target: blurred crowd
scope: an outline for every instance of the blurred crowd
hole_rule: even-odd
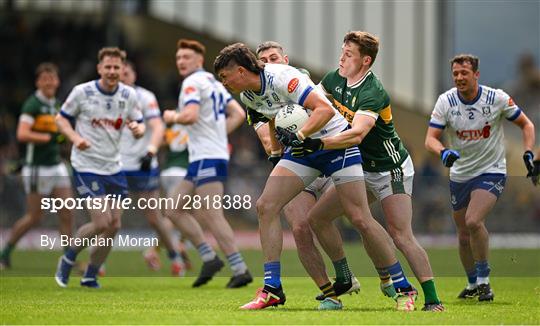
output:
[[[22,214],[24,203],[24,192],[16,173],[24,148],[14,139],[19,113],[23,102],[34,90],[34,69],[40,62],[51,61],[60,67],[61,85],[58,94],[60,100],[64,99],[73,86],[81,82],[97,78],[96,69],[96,52],[107,43],[107,31],[104,24],[91,19],[83,20],[60,20],[52,18],[31,18],[14,14],[0,18],[0,42],[3,54],[0,70],[0,209],[2,216],[0,226],[7,227]],[[415,194],[413,200],[415,214],[413,226],[417,233],[454,233],[448,193],[448,180],[437,157],[429,157],[423,162],[416,162]],[[232,154],[227,192],[234,194],[249,194],[256,200],[261,192],[271,166],[251,127],[244,125],[230,139]],[[528,232],[540,229],[540,202],[532,200],[532,196],[512,197],[512,188],[521,188],[528,181],[524,178],[510,177],[505,192],[488,222],[490,229],[495,232]],[[527,113],[539,130],[540,122],[540,73],[532,55],[524,55],[518,65],[517,77],[502,86]],[[181,80],[173,73],[163,76],[158,76],[144,64],[144,53],[137,49],[131,49],[120,31],[116,45],[126,50],[129,58],[138,68],[138,84],[155,92],[162,108],[175,105]],[[229,212],[234,224],[257,225],[255,210],[247,212]],[[382,216],[380,209],[374,206],[374,216]],[[46,224],[55,225],[57,219],[47,219]],[[127,222],[127,226],[140,226],[135,222]],[[167,78],[157,83],[152,82],[159,78]],[[145,220],[138,218],[143,226]],[[409,148],[413,151],[421,149]]]

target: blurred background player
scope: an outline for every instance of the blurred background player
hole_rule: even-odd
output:
[[[26,196],[26,214],[14,224],[5,247],[0,254],[0,270],[11,266],[11,254],[20,238],[39,222],[43,216],[40,204],[43,196],[51,196],[64,199],[73,197],[69,173],[65,165],[60,158],[60,143],[64,138],[59,133],[54,119],[60,108],[60,104],[56,98],[56,93],[60,84],[57,65],[45,61],[36,68],[35,85],[37,89],[25,102],[22,108],[17,129],[17,140],[22,143],[26,143],[26,155],[22,175]],[[72,236],[73,218],[70,210],[63,208],[58,211],[60,235]]]
[[[281,283],[281,269],[280,260],[283,238],[279,215],[284,206],[320,175],[331,176],[339,194],[339,198],[347,214],[369,244],[364,246],[377,266],[393,266],[397,261],[387,233],[372,217],[368,207],[364,184],[362,178],[361,155],[356,145],[352,145],[348,149],[320,151],[302,158],[295,158],[290,151],[286,151],[283,157],[273,170],[261,195],[257,202],[257,211],[259,219],[259,228],[265,264],[264,288],[257,292],[256,298],[239,308],[253,310],[286,303],[286,299]],[[271,137],[272,151],[278,151],[281,147],[278,142],[285,146],[301,147],[304,139],[312,135],[316,138],[330,137],[349,127],[348,123],[334,108],[308,77],[294,68],[278,64],[263,64],[243,43],[235,43],[221,50],[214,63],[215,70],[225,86],[235,92],[243,93],[242,101],[270,119],[270,135],[274,134],[274,117],[283,105],[293,103],[300,105],[311,111],[311,115],[302,128],[294,133],[278,127],[276,131],[276,137]]]
[[[99,50],[97,70],[101,78],[75,86],[69,95],[55,119],[59,129],[73,144],[71,158],[76,188],[80,197],[103,198],[107,195],[125,196],[127,192],[127,182],[122,169],[119,145],[122,131],[126,126],[136,138],[143,137],[145,129],[136,91],[131,87],[120,82],[126,58],[125,52],[115,47],[107,47]],[[81,239],[89,239],[95,236],[106,239],[114,238],[120,228],[122,209],[106,207],[103,209],[88,209],[91,221],[81,226],[77,231],[75,237]],[[111,240],[102,245],[91,248],[89,263],[80,284],[87,287],[98,288],[97,275],[100,267],[105,261],[112,247]],[[60,258],[55,277],[57,284],[62,287],[67,287],[69,276],[78,254],[85,247],[73,245]],[[71,122],[75,122],[75,131],[72,126]]]
[[[308,219],[308,210],[315,205],[316,201],[324,191],[333,185],[331,179],[327,177],[319,177],[295,197],[284,207],[283,212],[292,232],[296,244],[298,257],[307,272],[323,293],[317,298],[322,301],[318,310],[336,310],[342,308],[342,304],[337,297],[346,293],[359,292],[360,284],[350,271],[344,252],[339,260],[333,262],[336,273],[336,282],[333,286],[327,275],[323,259],[313,240],[313,234]],[[268,123],[269,119],[247,106],[248,123],[252,124],[274,167],[281,158],[281,152],[272,154],[271,150],[270,135]],[[282,45],[273,41],[268,41],[260,44],[256,50],[257,57],[265,63],[289,65],[289,57],[285,54]],[[339,231],[335,231],[338,236],[335,240],[342,243]],[[297,68],[301,72],[309,76],[309,71]],[[329,227],[336,227],[332,223]]]
[[[414,171],[413,163],[394,127],[389,96],[379,80],[371,70],[378,53],[379,42],[376,37],[366,32],[356,31],[345,34],[338,69],[327,73],[319,85],[333,100],[335,106],[353,127],[333,137],[326,138],[321,141],[316,140],[304,141],[305,150],[344,148],[358,142],[362,155],[369,202],[380,201],[384,214],[388,231],[398,249],[403,253],[421,285],[425,295],[425,304],[423,310],[434,311],[444,310],[436,291],[432,271],[427,254],[417,241],[412,231],[412,191]],[[310,213],[312,226],[324,246],[333,252],[341,248],[329,249],[337,234],[330,232],[333,219],[343,214],[335,190],[331,189],[322,199],[320,205]],[[399,263],[386,269],[376,265],[382,284],[383,292],[397,301],[397,310],[409,310],[416,297],[416,291],[403,275]],[[391,283],[397,292],[393,294]],[[335,254],[332,258],[339,259],[339,255]]]
[[[134,88],[137,93],[146,128],[144,136],[138,140],[129,130],[123,130],[120,145],[120,150],[122,162],[122,168],[127,180],[130,196],[137,198],[159,198],[159,169],[157,159],[157,153],[164,137],[165,128],[161,118],[161,114],[156,97],[151,91],[135,84],[137,77],[135,68],[132,62],[126,61],[121,81]],[[171,271],[173,275],[184,276],[186,268],[174,242],[170,229],[166,228],[160,209],[156,207],[155,209],[146,208],[143,212],[151,226],[157,233],[167,251],[171,264]]]
[[[223,86],[213,75],[203,70],[205,47],[199,42],[194,40],[180,39],[177,43],[176,62],[179,74],[184,78],[179,98],[178,112],[171,110],[163,112],[165,123],[175,123],[184,125],[188,135],[189,164],[186,176],[176,187],[172,197],[181,199],[176,209],[167,211],[167,215],[198,250],[203,262],[201,273],[192,286],[197,287],[207,283],[224,265],[210,245],[205,242],[201,227],[184,207],[188,196],[198,195],[202,198],[208,196],[213,200],[223,198],[229,156],[227,134],[239,127],[245,119],[244,111]],[[224,216],[221,205],[217,210],[215,206],[207,207],[203,206],[196,215],[214,236],[218,244],[228,259],[233,275],[227,284],[228,288],[242,287],[252,282],[252,277],[235,243],[233,230]]]
[[[506,165],[503,128],[502,123],[504,117],[522,129],[523,146],[525,150],[523,157],[528,173],[533,176],[534,156],[532,152],[535,141],[534,126],[528,118],[504,91],[479,84],[479,60],[475,55],[456,55],[450,62],[455,87],[440,95],[433,110],[425,142],[426,148],[441,157],[443,164],[450,169],[450,189],[454,220],[458,233],[460,258],[468,278],[468,285],[457,297],[463,299],[478,296],[478,301],[490,301],[495,298],[489,282],[490,267],[488,262],[489,246],[489,236],[485,224],[486,215],[491,211],[504,188],[506,180]],[[440,140],[446,127],[448,127],[448,148]]]

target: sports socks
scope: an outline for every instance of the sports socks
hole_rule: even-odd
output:
[[[433,279],[421,283],[421,286],[423,290],[425,298],[425,302],[426,304],[437,303],[437,304],[441,302],[438,296],[435,288],[435,284]]]
[[[0,256],[2,259],[6,259],[10,257],[11,253],[15,247],[15,245],[10,243],[7,243],[6,247],[3,250],[0,255]]]
[[[379,275],[380,281],[381,279],[381,284],[385,287],[392,283],[392,280],[390,274],[386,268],[376,268],[377,271]]]
[[[216,256],[216,254],[212,247],[205,242],[204,242],[198,246],[197,249],[201,258],[203,262],[207,262],[213,260]]]
[[[227,256],[227,258],[234,276],[241,275],[239,274],[244,274],[247,270],[247,265],[246,265],[240,252],[237,252]]]
[[[268,285],[272,288],[278,289],[281,287],[280,272],[280,264],[279,260],[274,262],[268,262],[264,264],[264,283],[265,289]]]
[[[476,270],[478,276],[477,279],[477,283],[480,284],[489,284],[489,278],[490,268],[487,260],[483,261],[479,261],[475,262]]]
[[[336,300],[338,299],[334,289],[330,281],[327,283],[319,287],[323,294],[325,298],[329,298],[328,297],[333,299]]]
[[[405,275],[399,262],[398,260],[396,263],[386,268],[391,277],[393,283],[396,290],[401,289],[401,290],[406,289],[412,288],[412,287]]]
[[[475,269],[466,272],[468,281],[467,289],[470,290],[475,289],[477,286],[477,270]]]
[[[69,261],[74,262],[75,262],[77,256],[77,252],[71,248],[67,248],[69,249],[65,250],[64,255]]]
[[[350,271],[346,258],[344,256],[344,258],[337,261],[332,262],[334,266],[336,274],[336,282],[341,283],[350,283],[352,279],[352,274]]]
[[[96,278],[96,277],[99,271],[100,267],[101,266],[97,266],[90,264],[89,264],[83,276],[83,278],[97,279]]]

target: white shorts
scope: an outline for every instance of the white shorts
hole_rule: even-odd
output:
[[[320,170],[289,160],[281,159],[277,165],[288,169],[302,179],[305,187],[307,187],[313,183],[321,174]],[[328,178],[332,180],[335,185],[362,180],[364,177],[363,169],[361,164],[354,164],[338,170],[332,173]]]
[[[303,190],[303,191],[307,192],[311,194],[317,199],[328,189],[333,185],[332,179],[329,177],[319,177],[316,179]]]
[[[26,193],[38,193],[45,196],[49,195],[57,188],[71,188],[71,178],[64,163],[60,163],[52,166],[24,166],[21,175],[23,179],[24,188]]]
[[[378,172],[370,172],[364,171],[365,177],[366,188],[380,201],[389,196],[395,194],[407,194],[412,197],[414,170],[414,166],[410,156],[402,163],[401,167],[390,171]]]
[[[166,195],[171,195],[176,186],[182,181],[187,173],[187,169],[180,167],[170,167],[161,171],[160,177],[161,185],[164,190]]]

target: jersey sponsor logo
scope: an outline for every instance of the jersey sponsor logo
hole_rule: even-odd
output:
[[[184,89],[184,93],[187,95],[192,93],[196,91],[196,88],[192,86],[189,86]]]
[[[46,114],[40,114],[35,117],[34,124],[32,125],[32,129],[33,131],[44,132],[56,133],[58,131],[57,126],[55,122],[55,117],[54,115]]]
[[[123,123],[123,119],[119,116],[118,118],[114,120],[114,119],[101,118],[97,119],[96,118],[92,119],[91,124],[93,128],[99,127],[103,127],[103,128],[107,127],[111,127],[117,130],[121,128]]]
[[[334,100],[334,104],[335,106],[343,117],[351,124],[355,114],[355,113],[344,105],[339,102],[335,99]]]
[[[490,137],[491,131],[491,125],[487,125],[482,128],[483,129],[471,130],[460,130],[456,131],[456,134],[459,139],[464,140],[473,140],[486,139]]]
[[[290,93],[294,92],[297,88],[299,84],[299,79],[297,78],[293,78],[293,79],[289,81],[288,86],[288,92]]]

